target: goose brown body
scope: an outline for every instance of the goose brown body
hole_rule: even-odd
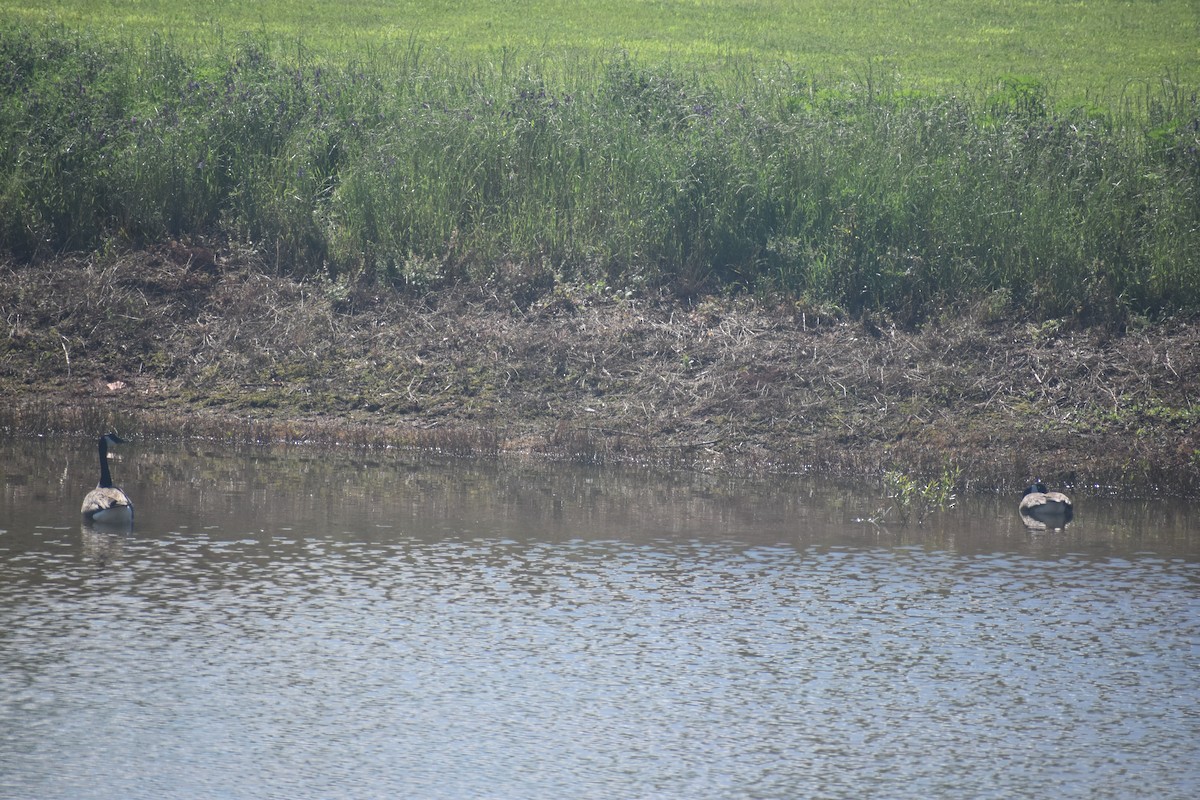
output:
[[[1019,511],[1024,520],[1060,527],[1073,520],[1073,506],[1068,496],[1060,492],[1050,490],[1038,479],[1026,489],[1019,506]]]
[[[114,433],[107,433],[99,439],[98,447],[100,464],[100,477],[97,487],[86,494],[81,507],[81,513],[85,521],[111,523],[132,523],[134,511],[132,501],[122,489],[114,486],[108,464],[108,443],[120,444],[125,442]]]

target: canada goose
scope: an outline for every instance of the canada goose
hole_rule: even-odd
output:
[[[100,437],[98,443],[100,467],[100,478],[97,486],[86,495],[82,503],[81,512],[85,520],[103,523],[132,523],[134,512],[132,502],[123,490],[114,486],[112,481],[108,463],[108,444],[122,444],[126,441],[111,432]]]
[[[1062,527],[1073,519],[1073,510],[1071,500],[1062,492],[1050,492],[1038,478],[1025,491],[1019,506],[1020,515],[1028,522],[1041,523],[1041,527],[1049,526]]]

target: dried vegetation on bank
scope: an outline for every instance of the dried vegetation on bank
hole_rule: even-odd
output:
[[[1056,484],[1120,486],[1124,492],[1196,494],[1200,489],[1199,384],[1200,323],[1180,321],[1120,331],[1017,319],[1001,292],[911,330],[880,316],[845,319],[799,303],[740,297],[682,301],[663,295],[625,295],[599,285],[563,285],[531,292],[530,276],[513,267],[487,285],[454,287],[418,299],[344,282],[275,277],[253,250],[173,243],[144,251],[70,259],[43,265],[4,265],[0,299],[6,330],[0,342],[0,389],[8,398],[3,423],[14,434],[74,429],[90,433],[107,424],[143,436],[199,436],[426,448],[472,455],[511,453],[599,462],[636,461],[666,466],[745,471],[814,471],[877,477],[890,468],[934,476],[953,464],[972,488],[1012,490],[1034,472]]]

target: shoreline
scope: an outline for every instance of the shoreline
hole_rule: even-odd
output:
[[[518,286],[458,287],[420,296],[325,279],[302,282],[270,273],[254,251],[173,243],[120,254],[70,256],[37,265],[5,263],[0,300],[10,328],[0,348],[0,389],[8,398],[0,423],[12,436],[56,431],[91,435],[112,426],[124,435],[411,448],[468,456],[516,456],[750,474],[810,472],[877,481],[887,469],[926,479],[954,466],[962,471],[962,491],[1017,492],[1035,475],[1057,488],[1135,496],[1200,496],[1200,319],[1149,324],[1122,332],[1015,319],[996,296],[909,330],[880,317],[849,319],[795,302],[741,297],[636,297],[603,287],[560,284],[532,294]]]

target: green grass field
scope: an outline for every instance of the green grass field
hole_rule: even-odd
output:
[[[270,0],[252,3],[223,0],[195,4],[181,0],[46,0],[33,4],[19,0],[0,0],[0,13],[27,22],[55,21],[66,26],[140,37],[151,32],[168,35],[185,48],[209,49],[215,41],[249,31],[282,42],[302,42],[313,50],[349,59],[376,47],[416,41],[468,58],[496,58],[501,51],[602,57],[622,49],[642,63],[670,62],[719,72],[731,64],[740,70],[749,59],[765,66],[783,62],[827,80],[864,79],[869,71],[891,76],[904,86],[948,91],[976,87],[1008,74],[1035,79],[1070,101],[1086,93],[1111,100],[1169,74],[1189,85],[1200,83],[1200,6],[1193,0],[1093,0],[1074,2],[1059,0],[695,0],[595,0],[585,3],[556,0],[351,0]]]
[[[985,296],[996,310],[1120,325],[1133,315],[1200,311],[1200,114],[1195,3],[1187,0],[1151,3],[945,2],[917,14],[912,3],[800,2],[786,15],[784,2],[607,3],[583,8],[563,3],[303,3],[203,5],[199,14],[183,2],[46,3],[29,12],[0,0],[0,246],[20,258],[210,234],[255,242],[278,268],[302,275],[378,282],[413,292],[464,280],[499,285],[525,299],[565,281],[599,282],[636,290],[777,292],[850,311],[882,309],[912,321]]]

